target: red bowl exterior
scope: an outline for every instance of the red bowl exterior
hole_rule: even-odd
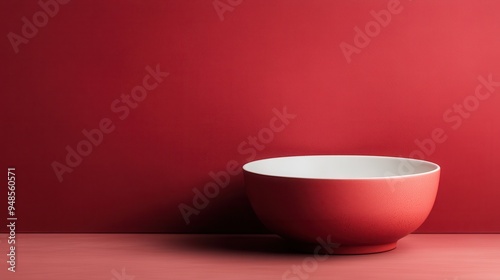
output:
[[[307,179],[269,176],[252,173],[245,170],[244,172],[247,195],[256,214],[267,228],[285,238],[303,243],[316,244],[319,238],[330,238],[332,243],[341,244],[337,253],[366,253],[384,251],[395,248],[396,241],[416,230],[425,220],[433,207],[438,187],[440,171],[390,179],[383,178],[367,179]]]

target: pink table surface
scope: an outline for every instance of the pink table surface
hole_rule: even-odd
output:
[[[500,279],[500,234],[413,234],[401,240],[395,250],[384,253],[367,255],[331,256],[316,260],[310,255],[295,253],[278,237],[273,235],[197,235],[165,234],[17,234],[16,273],[7,271],[7,243],[4,235],[1,239],[0,246],[3,258],[0,273],[0,279],[19,279],[23,280],[40,279],[46,280],[95,279],[118,280],[189,279],[287,279],[293,280],[316,279],[416,279],[465,280]]]

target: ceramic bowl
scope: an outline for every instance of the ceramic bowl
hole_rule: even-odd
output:
[[[392,157],[374,156],[345,156],[323,155],[321,156],[299,156],[272,158],[254,161],[243,166],[247,195],[256,214],[265,226],[273,232],[298,244],[300,248],[309,248],[316,253],[339,254],[359,254],[381,252],[394,249],[398,240],[414,231],[425,221],[433,206],[437,192],[441,168],[436,164],[422,160]]]

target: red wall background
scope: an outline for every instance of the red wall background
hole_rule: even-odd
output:
[[[422,156],[441,165],[442,178],[435,208],[419,232],[500,232],[500,110],[500,83],[491,81],[488,87],[480,79],[500,81],[500,2],[492,0],[432,1],[326,1],[199,0],[185,1],[71,1],[67,3],[44,0],[52,16],[44,18],[42,5],[35,1],[2,1],[0,5],[1,91],[1,165],[4,170],[9,166],[16,166],[18,231],[31,232],[262,232],[263,228],[253,214],[245,197],[241,172],[231,177],[227,185],[186,223],[178,207],[193,207],[195,192],[216,181],[209,174],[233,168],[255,158],[305,154],[368,154],[402,156]],[[52,166],[54,162],[66,165],[67,146],[74,150],[86,137],[81,130],[93,131],[103,119],[106,130],[101,139],[95,134],[97,146],[77,164],[58,178]],[[146,81],[151,89],[144,96],[138,87],[149,74],[147,66],[168,73]],[[125,103],[120,95],[130,95],[133,89],[140,102]],[[6,186],[0,192],[1,205],[7,208]],[[291,116],[284,122],[275,115],[285,109]],[[36,32],[29,27],[22,17],[39,25]],[[372,9],[385,26],[373,23]],[[347,59],[341,48],[347,44],[352,52]],[[428,138],[440,133],[444,135],[437,142]],[[7,211],[0,210],[2,221]]]

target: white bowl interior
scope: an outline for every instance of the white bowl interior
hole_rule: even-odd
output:
[[[413,159],[393,157],[373,156],[342,156],[322,155],[320,156],[297,156],[272,158],[254,161],[244,165],[243,169],[248,172],[270,176],[297,178],[324,179],[366,179],[421,175],[425,173],[436,172],[440,169],[439,165],[426,161]]]

